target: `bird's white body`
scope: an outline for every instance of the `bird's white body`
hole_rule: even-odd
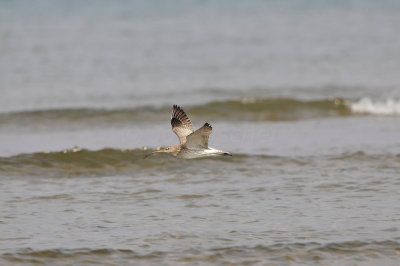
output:
[[[200,158],[204,157],[219,156],[225,156],[229,155],[230,156],[231,155],[227,152],[210,147],[206,148],[192,149],[183,148],[178,152],[176,156],[177,158],[188,159]]]

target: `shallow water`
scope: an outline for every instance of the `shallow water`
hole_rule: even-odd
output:
[[[333,262],[337,264],[354,261],[395,265],[400,248],[398,230],[400,215],[398,187],[399,188],[400,155],[371,155],[361,152],[336,156],[299,156],[291,157],[238,155],[228,159],[208,159],[183,161],[164,156],[142,160],[143,151],[102,150],[97,152],[80,151],[54,154],[42,154],[15,157],[1,162],[9,176],[1,179],[3,262],[36,262],[53,264],[98,262],[115,264],[216,262],[223,263],[306,263]],[[13,162],[25,167],[17,169]]]
[[[46,264],[51,265],[101,264],[110,265],[283,265],[294,264],[313,265],[398,265],[400,259],[400,102],[398,12],[400,7],[397,1],[343,1],[336,3],[309,1],[257,1],[233,2],[172,1],[169,5],[153,1],[93,1],[40,1],[32,3],[21,1],[0,3],[0,163],[0,265]],[[180,160],[161,154],[143,158],[155,148],[179,143],[169,124],[172,104],[179,104],[187,113],[197,129],[207,121],[214,127],[209,146],[233,152],[233,157]]]

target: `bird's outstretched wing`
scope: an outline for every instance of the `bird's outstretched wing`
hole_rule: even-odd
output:
[[[192,124],[190,120],[184,111],[179,106],[175,105],[174,104],[171,118],[171,123],[173,132],[179,137],[180,143],[181,144],[182,144],[186,143],[186,137],[195,131]]]
[[[188,148],[196,149],[197,148],[208,148],[208,144],[209,136],[210,136],[212,132],[212,128],[210,124],[206,123],[203,126],[194,132],[187,136],[187,140],[185,146]]]

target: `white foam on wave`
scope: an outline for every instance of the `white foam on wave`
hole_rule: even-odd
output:
[[[359,100],[360,101],[350,103],[350,107],[353,113],[363,113],[381,115],[400,115],[400,100],[388,99],[384,101],[378,101],[374,102],[369,98],[363,98]]]

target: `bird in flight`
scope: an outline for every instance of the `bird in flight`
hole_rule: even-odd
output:
[[[155,153],[168,153],[178,158],[189,159],[213,156],[233,156],[228,152],[209,147],[208,145],[209,137],[212,132],[212,128],[209,123],[205,123],[202,127],[195,131],[193,126],[190,120],[184,111],[178,106],[174,104],[171,117],[171,123],[173,132],[178,136],[181,145],[175,146],[169,146],[165,148],[152,152]]]

